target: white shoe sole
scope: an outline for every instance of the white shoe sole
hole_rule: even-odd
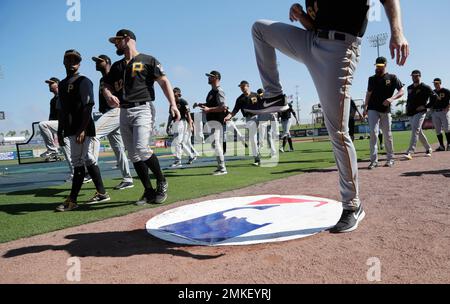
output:
[[[135,185],[132,185],[124,187],[117,189],[115,189],[113,190],[120,191],[133,188],[135,187]]]
[[[229,173],[227,172],[222,172],[220,173],[213,173],[214,176],[219,176],[226,175]]]

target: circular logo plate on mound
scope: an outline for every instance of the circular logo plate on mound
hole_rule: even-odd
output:
[[[287,196],[265,195],[259,196],[230,198],[208,201],[180,207],[166,212],[153,218],[147,222],[146,228],[149,233],[157,238],[177,244],[205,246],[234,246],[286,241],[311,236],[333,227],[339,220],[342,213],[342,204],[336,201],[322,198],[303,196]]]

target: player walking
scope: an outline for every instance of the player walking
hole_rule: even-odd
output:
[[[312,77],[318,92],[327,127],[333,146],[340,177],[340,185],[344,211],[339,223],[330,231],[336,233],[354,231],[365,215],[359,197],[357,155],[348,131],[348,123],[350,111],[350,99],[349,92],[360,55],[360,44],[368,23],[369,0],[349,1],[306,0],[306,13],[300,4],[293,4],[290,10],[290,21],[300,21],[306,30],[287,24],[265,20],[257,21],[252,28],[257,63],[265,92],[265,99],[261,106],[251,110],[252,113],[271,112],[279,112],[287,109],[287,102],[280,81],[276,56],[277,50],[306,65]],[[397,52],[397,63],[403,66],[409,54],[408,44],[403,34],[399,0],[382,0],[391,26],[392,34],[390,47],[393,58]]]
[[[86,172],[85,165],[95,185],[97,192],[87,204],[92,204],[109,201],[110,197],[106,192],[104,187],[99,168],[93,155],[89,152],[92,138],[95,137],[95,126],[92,117],[92,111],[94,104],[93,84],[87,77],[80,75],[78,71],[82,60],[81,55],[75,50],[67,50],[64,56],[64,64],[66,69],[67,77],[59,83],[59,111],[58,137],[61,147],[65,145],[64,138],[69,137],[74,176],[72,183],[72,187],[70,195],[63,204],[57,207],[57,211],[61,212],[74,210],[78,208],[77,201],[78,195],[82,187]]]
[[[44,158],[48,161],[53,161],[57,159],[58,149],[55,145],[55,135],[57,135],[58,127],[58,114],[57,105],[59,96],[58,91],[58,86],[60,81],[57,77],[53,77],[48,80],[44,81],[49,85],[49,89],[54,95],[50,102],[50,112],[48,121],[43,121],[39,123],[39,127],[41,135],[46,145],[47,151],[40,155],[40,157]],[[68,138],[64,138],[65,145],[61,147],[64,155],[68,164],[70,170],[70,174],[66,180],[66,182],[71,182],[73,178],[74,171],[71,160],[70,147],[70,143]]]
[[[435,128],[440,145],[440,147],[435,151],[440,152],[446,150],[444,143],[443,132],[444,130],[447,141],[447,151],[450,151],[450,91],[447,89],[442,87],[442,82],[440,78],[434,79],[434,84],[436,97],[432,99],[430,106],[432,110],[432,117]]]
[[[408,87],[408,96],[406,108],[407,110],[407,114],[410,118],[410,123],[412,132],[410,145],[404,157],[407,160],[412,160],[413,158],[412,154],[415,153],[418,139],[420,140],[426,150],[426,157],[432,157],[432,148],[425,135],[422,128],[427,112],[427,107],[429,107],[428,101],[436,96],[433,90],[427,85],[421,82],[421,72],[418,70],[414,70],[411,75],[412,76],[413,84]]]
[[[114,63],[104,81],[105,85],[103,92],[109,106],[115,108],[120,107],[120,128],[125,147],[145,190],[141,200],[135,203],[139,206],[152,203],[161,204],[167,199],[168,183],[160,167],[158,158],[149,147],[152,125],[152,116],[149,102],[155,101],[154,81],[159,84],[169,103],[175,119],[179,120],[180,114],[177,108],[171,84],[158,60],[152,56],[139,53],[136,48],[136,36],[132,31],[124,29],[117,32],[116,36],[108,40],[116,46],[118,56],[124,55],[123,59]],[[149,168],[155,176],[157,183],[156,192],[152,186],[149,175]],[[120,99],[114,95],[114,91],[123,91]]]
[[[299,122],[296,114],[291,103],[290,102],[288,110],[279,113],[279,115],[283,129],[283,133],[282,137],[283,141],[282,147],[280,148],[280,152],[284,153],[285,151],[286,144],[289,143],[290,151],[288,152],[293,152],[294,150],[292,139],[292,137],[290,131],[292,124],[292,120],[291,122],[292,115],[296,120],[298,126]]]
[[[214,146],[218,165],[217,170],[212,174],[216,176],[228,174],[226,167],[223,147],[224,139],[224,128],[226,113],[226,101],[225,94],[220,85],[221,79],[221,74],[217,71],[212,71],[211,73],[207,73],[208,80],[208,84],[211,85],[211,91],[208,93],[205,104],[198,104],[198,105],[206,115],[207,124],[214,138]]]
[[[171,167],[174,168],[178,168],[182,167],[182,163],[181,163],[183,151],[189,156],[188,165],[191,165],[197,158],[198,153],[192,145],[191,141],[193,125],[193,121],[191,116],[189,107],[188,102],[184,99],[182,97],[181,89],[175,87],[173,90],[176,101],[176,104],[182,118],[178,121],[175,121],[172,126],[175,137],[173,144],[175,148],[175,161]]]
[[[225,123],[231,122],[234,117],[241,111],[243,116],[246,120],[246,127],[249,131],[249,139],[252,155],[255,160],[253,165],[258,166],[261,164],[260,154],[258,144],[258,119],[257,115],[252,114],[245,111],[249,106],[256,103],[260,101],[258,94],[251,91],[249,82],[244,80],[239,84],[242,93],[237,99],[234,108],[225,118]]]
[[[385,57],[381,57],[376,59],[376,70],[375,75],[369,78],[368,90],[366,95],[364,117],[368,117],[370,132],[370,151],[371,155],[370,159],[371,163],[367,169],[371,170],[378,167],[378,147],[377,143],[379,135],[380,127],[382,130],[385,138],[387,154],[387,161],[385,167],[394,167],[394,151],[392,131],[391,127],[392,123],[391,106],[394,101],[400,98],[404,95],[404,84],[398,79],[396,75],[387,73],[386,69],[387,61]],[[397,94],[393,94],[397,89]]]

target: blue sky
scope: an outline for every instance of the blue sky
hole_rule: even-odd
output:
[[[115,61],[119,59],[115,54],[114,47],[106,40],[121,28],[131,28],[137,36],[139,52],[153,55],[161,61],[173,85],[181,87],[185,97],[191,104],[204,100],[209,88],[204,73],[215,69],[221,71],[223,76],[223,86],[228,98],[228,104],[232,106],[240,92],[237,84],[244,78],[251,83],[254,90],[261,86],[255,62],[250,30],[254,21],[261,18],[288,22],[288,10],[293,1],[251,0],[208,1],[204,0],[187,1],[177,0],[158,1],[148,0],[81,0],[81,22],[69,22],[66,17],[68,9],[67,0],[0,0],[0,7],[0,85],[0,111],[6,111],[7,120],[0,122],[0,132],[29,130],[33,121],[45,120],[48,116],[50,95],[44,81],[53,75],[63,79],[65,74],[62,59],[65,49],[76,48],[84,57],[80,71],[93,81],[97,91],[99,76],[90,57],[104,53],[108,55]],[[447,55],[450,49],[450,40],[447,35],[450,0],[435,0],[429,1],[409,0],[402,3],[405,32],[411,46],[411,57],[406,66],[401,68],[391,64],[388,70],[398,75],[403,82],[410,84],[410,72],[417,68],[422,70],[423,81],[429,83],[436,77],[442,78],[445,86],[450,86],[450,67]],[[295,94],[295,86],[299,85],[301,104],[301,120],[309,120],[311,106],[319,100],[309,75],[303,66],[282,55],[279,58],[282,80],[287,94]],[[368,78],[373,72],[376,49],[370,48],[367,39],[369,35],[389,31],[388,23],[383,10],[380,21],[370,23],[363,45],[361,61],[354,82],[352,93],[355,98],[364,97]],[[168,107],[161,91],[157,89],[157,122],[166,122]],[[388,50],[386,46],[381,49],[381,55],[388,56]]]

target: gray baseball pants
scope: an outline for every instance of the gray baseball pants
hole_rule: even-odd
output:
[[[141,161],[145,162],[153,156],[153,152],[149,145],[151,136],[152,118],[151,109],[148,103],[140,106],[129,109],[120,108],[120,129],[125,148],[128,152],[128,156],[133,163],[136,163]]]
[[[368,118],[370,131],[370,156],[371,162],[378,162],[378,137],[381,129],[384,135],[388,161],[393,160],[395,155],[394,153],[393,136],[391,127],[392,123],[392,117],[391,113],[382,113],[373,110],[369,110],[368,114]]]
[[[281,121],[283,129],[282,139],[283,138],[291,138],[290,130],[292,125],[292,123],[291,119],[285,119]]]
[[[434,126],[437,134],[439,135],[443,133],[443,131],[448,134],[450,131],[450,112],[442,111],[436,112],[438,111],[433,111],[432,116]]]
[[[55,144],[55,135],[57,134],[58,126],[59,121],[44,121],[39,123],[39,128],[47,149],[47,151],[57,153],[58,149]],[[71,156],[70,142],[67,136],[64,140],[65,146],[61,148],[68,164],[71,173],[73,176],[74,170],[72,165]]]
[[[72,165],[74,168],[88,166],[97,165],[95,157],[91,148],[93,137],[86,136],[83,144],[78,144],[76,141],[76,136],[69,136],[68,138],[70,142],[70,147],[72,159]]]
[[[100,138],[107,137],[113,150],[117,160],[118,166],[122,172],[123,182],[133,182],[133,179],[130,170],[128,159],[125,152],[125,149],[120,131],[120,108],[116,108],[109,111],[104,114],[97,120],[95,124],[96,128],[96,137],[93,138],[92,143],[92,153],[95,158],[97,164],[100,150]]]
[[[412,133],[410,145],[406,153],[408,154],[415,153],[418,139],[422,143],[426,150],[431,150],[431,146],[428,141],[424,133],[422,128],[424,121],[426,117],[426,113],[419,113],[409,118],[410,122]]]
[[[311,75],[317,90],[324,114],[326,126],[329,132],[335,155],[336,163],[339,171],[340,189],[344,209],[354,210],[360,206],[359,192],[357,155],[349,133],[348,125],[350,110],[350,90],[357,65],[359,61],[361,40],[360,38],[346,34],[346,41],[333,40],[332,31],[329,39],[319,38],[315,32],[304,30],[298,27],[274,21],[260,20],[255,23],[252,30],[257,63],[264,88],[266,97],[273,97],[282,94],[283,90],[280,80],[277,63],[276,50],[280,51],[291,58],[305,64]]]

